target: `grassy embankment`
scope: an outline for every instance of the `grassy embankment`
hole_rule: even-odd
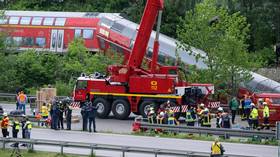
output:
[[[152,131],[148,131],[144,132],[132,133],[132,135],[143,136],[150,136],[167,138],[171,138],[186,139],[196,140],[209,141],[214,141],[217,136],[207,135],[190,134],[182,133],[177,134],[169,133],[156,133]],[[223,142],[237,143],[250,144],[254,144],[267,145],[271,145],[275,146],[279,144],[278,143],[277,140],[273,139],[260,139],[256,137],[257,138],[235,138],[225,139],[222,137],[221,136],[220,141]]]
[[[31,152],[24,150],[20,150],[21,155],[24,157],[95,157],[95,155],[89,156],[67,154],[60,155],[62,154],[56,153],[45,152],[37,151]],[[12,153],[13,150],[11,149],[4,149],[6,150],[0,149],[0,154],[1,154],[0,156],[3,157],[10,157]],[[16,156],[15,154],[14,156]]]

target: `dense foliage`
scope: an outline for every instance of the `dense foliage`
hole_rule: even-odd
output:
[[[56,54],[46,52],[44,53],[41,52],[39,53],[31,50],[26,52],[13,55],[5,55],[4,53],[0,53],[0,69],[1,73],[0,78],[0,89],[6,92],[15,92],[15,90],[19,88],[27,90],[27,92],[34,92],[31,90],[35,90],[48,84],[53,85],[58,88],[58,95],[69,95],[73,88],[74,82],[76,77],[80,76],[81,73],[85,73],[90,74],[96,71],[103,73],[107,72],[106,71],[106,66],[110,64],[118,63],[117,59],[113,58],[108,58],[107,56],[100,54],[96,54],[94,55],[87,53],[87,49],[83,45],[83,39],[75,39],[69,46],[69,52],[65,56],[61,56]]]
[[[200,78],[195,77],[195,81],[202,81],[214,83],[216,85],[229,83],[227,89],[232,89],[232,93],[234,93],[238,84],[242,81],[248,80],[250,76],[248,71],[257,66],[258,64],[251,60],[247,50],[247,46],[246,41],[248,38],[249,26],[246,21],[246,18],[237,13],[230,14],[226,9],[216,7],[216,0],[205,0],[204,2],[197,5],[193,11],[188,11],[184,19],[181,20],[182,25],[178,29],[178,38],[180,42],[179,44],[183,49],[190,50],[191,53],[190,45],[205,51],[206,52],[206,56],[197,55],[197,57],[203,59],[208,66],[208,70],[203,70],[203,74],[200,72]]]

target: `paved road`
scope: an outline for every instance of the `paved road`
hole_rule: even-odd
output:
[[[158,137],[147,137],[124,135],[111,134],[97,133],[91,133],[76,131],[58,131],[46,129],[32,129],[32,138],[39,139],[51,139],[65,141],[73,141],[74,138],[76,142],[96,143],[101,144],[108,144],[130,146],[147,147],[151,148],[172,149],[190,151],[206,152],[210,152],[210,147],[212,142],[183,139],[160,138]],[[223,143],[226,153],[230,154],[243,155],[247,155],[259,157],[277,157],[277,147],[275,146],[253,145],[247,144]],[[97,155],[119,157],[121,153],[115,152],[97,151]],[[89,154],[89,150],[75,149],[69,149],[69,148],[65,150],[71,153],[75,152],[81,154]],[[51,151],[60,151],[60,148],[37,146],[35,146],[35,150],[36,149]],[[131,154],[127,156],[139,157],[144,156],[142,155]],[[150,155],[144,155],[148,157]]]
[[[138,146],[154,148],[173,149],[209,152],[211,142],[203,141],[196,141],[184,139],[172,139],[152,137],[143,137],[120,135],[107,134],[99,133],[95,134],[91,133],[75,131],[57,131],[46,129],[33,129],[32,136],[33,138],[46,139],[73,141],[73,139],[78,142],[87,142],[105,144],[127,145],[132,146]],[[277,147],[260,145],[235,144],[233,143],[225,143],[224,145],[227,153],[231,154],[244,155],[255,155],[258,157],[276,157],[277,151]],[[134,115],[131,115],[130,120],[101,119],[97,119],[97,124],[98,128],[97,131],[101,132],[127,133],[131,133],[131,125],[133,121]],[[90,150],[86,150],[78,149],[80,150],[71,149],[67,148],[66,151],[74,153],[84,154],[88,154]],[[114,152],[116,153],[100,151],[97,151],[97,153],[105,156],[114,156],[119,157],[121,153]],[[52,147],[48,147],[36,146],[36,149],[44,150],[49,151],[60,151],[59,148]],[[7,113],[14,109],[16,107],[14,105],[2,104]],[[80,130],[81,126],[81,123],[77,123],[73,125],[73,130]],[[74,115],[80,115],[79,110],[74,112]],[[139,156],[135,154],[130,154],[130,156],[137,157]],[[31,113],[29,107],[26,112]],[[139,155],[140,157],[144,155]]]
[[[98,118],[96,119],[97,131],[102,132],[106,132],[113,133],[111,132],[118,133],[130,133],[132,129],[131,127],[134,120],[135,115],[133,114],[131,114],[128,120],[120,120],[114,119],[112,115],[107,119],[100,119]],[[73,111],[73,115],[78,116],[80,120],[78,123],[72,123],[72,129],[75,130],[79,130],[79,132],[82,128],[82,123],[80,111],[79,109]],[[14,110],[15,110],[15,104],[0,104],[4,109],[5,112],[9,113]],[[27,105],[26,112],[26,114],[31,115],[32,115],[31,109],[30,109],[29,105]],[[66,127],[66,124],[63,125]]]

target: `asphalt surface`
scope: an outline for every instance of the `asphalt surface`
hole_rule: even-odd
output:
[[[161,138],[157,137],[145,137],[124,135],[110,134],[104,134],[107,133],[131,133],[131,126],[133,122],[135,115],[130,115],[129,120],[117,120],[112,118],[106,119],[96,119],[98,133],[81,132],[81,121],[78,123],[74,123],[72,127],[74,131],[64,131],[62,130],[58,131],[47,129],[32,129],[32,138],[37,139],[43,139],[65,141],[85,142],[89,143],[108,144],[118,145],[125,146],[134,146],[154,148],[169,149],[183,150],[187,151],[206,152],[210,153],[210,147],[212,142],[182,139]],[[278,148],[274,146],[255,145],[247,144],[223,143],[227,154],[246,155],[260,157],[276,157]],[[97,155],[115,157],[120,157],[122,153],[118,152],[112,152],[97,150],[96,153]],[[69,148],[65,148],[65,151],[69,153],[82,154],[89,154],[90,150],[79,149]],[[60,147],[42,146],[35,146],[35,149],[40,150],[47,151],[60,152]],[[15,105],[7,104],[1,104],[4,108],[5,112],[9,112],[15,109]],[[149,157],[151,155],[143,154],[145,155],[130,153],[126,156],[131,157],[141,157],[145,156]],[[75,110],[72,115],[80,116],[80,110]],[[28,107],[27,106],[27,114],[33,114]],[[246,125],[245,123],[241,125]]]
[[[102,119],[96,118],[96,123],[97,131],[101,132],[114,133],[119,133],[121,134],[126,133],[131,133],[132,127],[132,123],[134,122],[134,118],[137,117],[133,114],[131,114],[128,120],[121,120],[113,119],[115,118],[111,115],[107,118],[109,119]],[[77,110],[73,110],[73,111],[72,115],[77,117],[79,118],[79,122],[72,123],[72,130],[82,131],[82,120],[80,112],[80,109]],[[4,112],[10,113],[12,111],[16,109],[16,108],[15,104],[6,104],[0,103],[4,110]],[[32,115],[33,113],[30,108],[28,104],[26,107],[26,114],[28,115]],[[66,123],[64,123],[64,127],[66,128]]]
[[[112,134],[98,133],[92,133],[76,131],[58,131],[46,129],[36,129],[38,128],[32,130],[32,138],[37,139],[42,139],[62,141],[66,141],[70,142],[74,140],[76,142],[81,142],[103,144],[109,144],[123,146],[147,147],[151,148],[166,149],[172,149],[188,151],[205,152],[210,152],[211,142],[209,141],[203,141],[183,139],[162,138],[156,137],[148,137],[125,135]],[[244,155],[248,156],[265,157],[276,157],[278,148],[275,146],[271,146],[257,145],[247,144],[225,143],[221,143],[223,144],[227,154]],[[120,152],[116,152],[97,150],[95,155],[102,156],[118,157],[122,156]],[[91,150],[69,148],[65,148],[65,151],[69,153],[82,154],[89,154]],[[42,146],[35,146],[35,150],[51,151],[56,152],[60,152],[60,147]],[[136,154],[130,153],[125,156],[130,157],[149,157],[155,155],[140,154]]]

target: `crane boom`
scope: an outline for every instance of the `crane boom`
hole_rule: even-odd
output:
[[[128,66],[129,67],[140,68],[141,65],[145,54],[147,49],[147,47],[153,27],[156,21],[157,15],[158,15],[160,10],[163,10],[164,4],[164,0],[148,0],[146,4],[145,8],[140,24],[139,30],[130,56],[127,64]]]

